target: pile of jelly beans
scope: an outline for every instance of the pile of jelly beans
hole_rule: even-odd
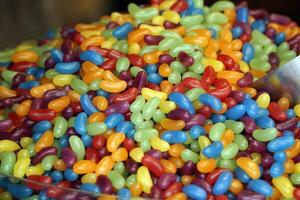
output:
[[[258,92],[250,86],[252,82],[300,54],[300,28],[288,17],[277,14],[270,14],[263,9],[249,10],[246,3],[235,5],[229,1],[217,1],[210,7],[204,6],[202,0],[152,0],[148,5],[138,6],[132,3],[128,5],[128,13],[113,12],[110,16],[104,16],[97,23],[85,24],[81,23],[48,32],[44,39],[25,42],[15,48],[0,52],[0,175],[0,200],[19,199],[36,200],[65,199],[119,199],[142,198],[180,200],[190,199],[201,200],[227,200],[300,199],[300,104],[292,106],[286,97],[273,102],[268,93]],[[65,192],[61,187],[89,192],[92,196]],[[9,178],[9,176],[20,178],[23,182]],[[56,187],[45,187],[50,184]]]

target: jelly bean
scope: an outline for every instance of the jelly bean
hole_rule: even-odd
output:
[[[78,136],[74,136],[74,135],[69,138],[69,140],[70,146],[72,150],[76,155],[78,160],[82,160],[83,159],[85,154],[85,149],[82,141]]]
[[[150,193],[151,188],[153,185],[150,175],[149,171],[146,167],[142,166],[137,170],[137,179],[138,183],[142,185],[143,191],[147,193]]]
[[[279,190],[282,195],[286,198],[292,198],[293,196],[293,194],[294,188],[292,184],[289,180],[288,178],[281,176],[280,177],[274,178],[273,177],[272,182],[276,188],[277,189]]]
[[[58,73],[65,74],[72,74],[77,72],[78,70],[79,72],[80,67],[80,63],[78,62],[70,62],[68,63],[58,63],[55,65],[55,69]]]
[[[151,117],[152,117],[154,113],[156,108],[159,106],[160,100],[158,97],[152,97],[149,101],[145,103],[142,113],[144,119],[147,120],[151,119]]]
[[[109,152],[114,152],[118,147],[125,139],[125,135],[122,133],[115,133],[111,134],[107,139],[107,142],[106,147]]]
[[[94,113],[98,112],[98,111],[94,105],[93,105],[91,100],[87,94],[85,94],[80,97],[80,102],[83,109],[88,115],[90,115]]]
[[[244,105],[240,104],[237,105],[229,109],[225,114],[225,115],[227,119],[236,120],[241,118],[246,112],[246,107]]]
[[[161,138],[169,143],[174,144],[178,143],[182,143],[186,142],[187,138],[186,134],[184,133],[186,132],[180,131],[168,131],[164,132],[161,136]]]
[[[163,101],[165,101],[167,98],[167,94],[163,92],[156,91],[148,88],[143,88],[141,92],[142,96],[147,100],[149,100],[154,97],[156,97]]]
[[[218,195],[225,194],[223,193],[227,192],[230,186],[233,179],[233,176],[231,172],[225,172],[227,171],[223,172],[222,172],[217,179],[215,184],[214,185],[212,189],[213,194]]]
[[[203,173],[207,173],[211,172],[216,168],[217,164],[215,159],[210,158],[205,160],[200,160],[197,164],[197,168],[199,172]]]
[[[31,196],[33,192],[33,190],[26,186],[19,184],[15,184],[9,183],[7,187],[8,192],[10,192],[11,193],[13,197],[18,198],[26,198]]]
[[[207,198],[207,194],[205,190],[204,190],[200,187],[196,185],[192,184],[188,185],[187,185],[182,188],[182,190],[188,197],[199,200],[203,200]]]
[[[104,58],[99,54],[97,52],[90,50],[89,50],[82,52],[80,55],[80,59],[84,61],[88,61],[96,65],[100,65],[104,62]]]
[[[222,109],[222,105],[220,101],[220,100],[213,96],[209,94],[201,94],[199,97],[199,102],[200,102],[211,107],[213,109],[218,112],[219,111]]]
[[[258,179],[260,176],[261,175],[260,172],[258,165],[253,161],[249,158],[243,157],[241,157],[237,159],[237,165],[247,173],[250,177],[254,179]]]
[[[4,152],[0,154],[1,162],[0,168],[0,172],[5,175],[10,175],[13,169],[13,165],[14,166],[16,161],[16,157],[14,153],[12,152]]]
[[[108,126],[106,127],[110,129],[116,127],[118,124],[119,123],[123,121],[124,121],[124,116],[118,113],[114,113],[110,115],[105,119],[104,123]]]
[[[203,155],[204,155],[209,158],[215,158],[219,157],[223,148],[223,144],[220,142],[215,142],[206,147],[202,150]]]
[[[277,138],[273,140],[268,143],[267,147],[270,152],[275,152],[285,150],[293,146],[295,142],[295,140],[293,136],[280,136],[282,137],[277,137]]]
[[[170,148],[170,147],[169,143],[163,140],[156,136],[152,136],[154,137],[151,137],[150,142],[153,149],[156,149],[162,152],[168,151]]]
[[[50,131],[46,131],[36,143],[35,146],[35,151],[38,152],[42,149],[44,148],[49,147],[53,144],[54,140],[54,134]]]
[[[117,39],[122,39],[126,37],[129,32],[133,29],[133,27],[131,23],[124,23],[124,24],[116,28],[113,32],[114,37],[119,38]]]
[[[180,93],[174,92],[169,95],[169,99],[172,101],[181,108],[186,110],[191,113],[189,114],[194,114],[195,112],[194,108],[192,104],[188,98]]]
[[[273,164],[270,169],[270,176],[274,178],[281,176],[284,172],[284,167],[282,163],[276,162],[274,163]]]
[[[215,141],[219,141],[221,139],[222,135],[225,130],[226,127],[225,126],[223,123],[216,123],[216,124],[212,126],[209,132],[209,136],[211,140]]]
[[[266,129],[257,129],[253,131],[253,137],[257,140],[263,142],[271,141],[275,139],[278,133],[278,131],[274,128],[268,128]]]
[[[245,43],[243,46],[242,53],[243,51],[243,61],[246,61],[244,62],[249,63],[254,57],[254,52],[255,52],[253,47],[252,44],[248,43]]]

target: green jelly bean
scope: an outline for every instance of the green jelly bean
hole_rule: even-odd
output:
[[[237,134],[236,136],[235,134],[234,143],[238,145],[239,150],[243,151],[247,149],[249,145],[248,142],[248,141],[245,136],[241,134]]]
[[[126,57],[120,57],[117,61],[116,65],[116,69],[119,73],[124,70],[128,70],[130,66],[130,62],[128,58]]]
[[[11,152],[4,152],[0,154],[1,165],[0,166],[0,174],[6,175],[10,175],[12,171],[16,161],[16,158],[15,153]]]
[[[232,143],[230,144],[223,149],[221,153],[221,157],[224,159],[230,159],[234,158],[237,154],[239,150],[239,146],[236,144],[234,143]]]
[[[236,121],[232,120],[226,120],[225,122],[226,128],[232,130],[235,134],[239,134],[240,133],[244,130],[244,124],[241,122]]]
[[[145,152],[146,152],[150,150],[151,148],[151,144],[149,140],[144,140],[140,142],[140,146],[144,153]]]
[[[159,50],[164,51],[168,51],[166,50],[172,49],[181,44],[180,43],[180,42],[174,38],[172,37],[167,37],[162,40],[160,42],[158,46]]]
[[[195,26],[202,23],[204,19],[202,15],[193,15],[189,16],[181,17],[180,24],[187,28],[189,28]]]
[[[200,88],[193,88],[189,90],[185,93],[185,96],[192,102],[198,99],[198,97],[202,94],[206,93],[206,91],[204,89]]]
[[[236,167],[236,163],[234,159],[220,159],[218,162],[218,167],[221,168],[229,169],[233,171],[234,171]]]
[[[60,74],[54,69],[50,69],[46,71],[45,76],[47,78],[51,80],[56,76]]]
[[[159,133],[158,133],[157,129],[151,128],[153,129],[148,128],[150,129],[139,129],[135,132],[134,137],[135,141],[140,142],[146,140],[150,140],[152,137],[157,136],[158,136]]]
[[[99,83],[100,85],[101,80],[97,79],[95,80],[94,80],[88,85],[89,89],[95,91],[100,89]]]
[[[154,124],[155,123],[151,120],[146,120],[148,121],[143,121],[142,123],[135,126],[137,130],[138,129],[149,129],[153,128]]]
[[[140,112],[142,111],[145,104],[145,98],[141,95],[140,94],[130,106],[130,111],[133,112]]]
[[[191,161],[195,163],[197,163],[199,160],[199,156],[198,154],[194,152],[189,149],[184,149],[181,154],[181,157],[183,161],[188,162],[186,161]]]
[[[11,84],[12,82],[13,77],[17,74],[17,72],[9,70],[5,69],[7,70],[2,71],[1,75],[4,80],[8,83]]]
[[[82,141],[78,136],[72,135],[69,139],[70,146],[72,150],[76,155],[78,160],[80,160],[84,159],[85,153],[85,147]]]
[[[71,82],[70,87],[71,85],[72,89],[76,91],[77,93],[82,95],[83,94],[87,93],[89,90],[89,88],[87,84],[80,79],[78,78],[74,78]]]
[[[195,73],[200,74],[202,74],[203,73],[205,68],[204,67],[202,63],[203,62],[201,62],[197,60],[196,60],[193,65],[188,68],[190,72],[191,71]]]
[[[271,67],[270,63],[266,62],[262,62],[258,59],[252,59],[250,62],[250,64],[251,68],[259,71],[266,72],[270,70],[271,68]]]
[[[156,109],[159,105],[160,103],[160,99],[158,97],[154,97],[152,98],[148,101],[145,103],[142,113],[144,119],[146,120],[150,120],[152,117]]]
[[[0,199],[3,200],[13,200],[13,198],[9,192],[5,191],[0,194]]]
[[[190,145],[194,140],[191,138],[189,134],[186,134],[187,138],[187,139],[184,143],[184,145]],[[197,140],[197,142],[198,142],[198,141]]]
[[[159,14],[159,10],[157,8],[153,7],[149,7],[147,8],[141,9],[134,13],[136,14],[134,16],[139,19],[146,20],[151,20],[153,17],[158,15]]]
[[[252,136],[257,140],[261,142],[267,142],[272,140],[276,138],[278,132],[276,128],[268,128],[266,129],[257,129],[253,131]]]
[[[127,171],[126,170],[125,166],[123,162],[119,162],[115,163],[115,164],[113,168],[113,170],[121,174],[121,175],[125,175]]]
[[[213,141],[219,141],[221,138],[224,132],[226,127],[224,123],[219,122],[215,124],[211,127],[211,128],[209,132],[209,138]]]
[[[134,66],[130,68],[130,72],[132,76],[133,75],[135,78],[137,75],[140,71],[145,71],[140,67],[138,67]]]
[[[116,42],[113,44],[113,49],[115,49],[122,52],[126,54],[128,53],[128,44],[126,40],[120,40]]]
[[[74,127],[75,121],[75,117],[71,117],[68,121],[68,128],[73,127]]]
[[[87,125],[87,133],[92,136],[98,135],[104,133],[107,129],[107,125],[105,123],[99,122],[94,122]]]
[[[194,7],[197,8],[202,8],[204,5],[204,0],[193,0],[194,4]]]
[[[55,124],[53,130],[54,137],[59,138],[63,136],[66,132],[68,127],[66,126],[68,126],[68,122],[67,121],[64,117],[58,116],[55,120]]]
[[[201,75],[196,73],[192,71],[188,71],[186,72],[182,75],[182,79],[184,79],[190,77],[198,79],[202,78],[201,77]]]
[[[265,55],[270,55],[268,54],[273,53],[277,51],[277,46],[274,44],[270,44],[272,45],[269,45],[263,48],[265,49],[263,50]]]
[[[115,29],[107,29],[109,30],[105,30],[101,33],[101,37],[102,36],[106,39],[107,39],[112,36],[113,36],[113,30]]]
[[[21,200],[39,200],[39,196],[38,195],[34,195],[27,198]]]
[[[153,120],[157,123],[160,123],[161,120],[165,118],[166,118],[165,113],[162,111],[158,109],[154,112],[153,116]]]
[[[177,71],[173,71],[169,74],[168,79],[168,81],[173,84],[176,84],[181,82],[181,74]]]
[[[193,140],[192,142],[191,140],[190,147],[190,148],[193,152],[200,153],[200,149],[201,151],[199,144],[197,140]]]
[[[224,14],[220,12],[213,12],[209,13],[206,17],[206,22],[209,24],[215,24],[222,25],[228,22],[228,17]]]
[[[170,31],[167,30],[163,31],[159,34],[165,37],[166,38],[173,38],[177,40],[177,42],[180,42],[178,43],[183,44],[183,38],[177,33],[173,31]]]
[[[176,46],[169,51],[169,54],[174,57],[176,57],[180,54],[179,53],[183,51],[184,52],[190,55],[193,54],[194,50],[195,50],[193,46],[189,44],[181,44],[183,45]]]
[[[261,32],[257,30],[253,30],[251,34],[252,38],[250,42],[261,44],[263,47],[264,45],[264,47],[269,45],[272,44],[272,41],[265,35]]]
[[[211,7],[211,11],[224,11],[226,9],[234,9],[235,7],[235,6],[232,2],[228,1],[218,1],[214,3]]]
[[[128,188],[132,185],[137,182],[137,178],[136,174],[131,174],[126,180],[126,185]]]
[[[175,61],[170,64],[170,69],[171,67],[172,71],[176,71],[180,73],[181,74],[182,74],[186,71],[186,67],[182,65],[179,61]]]
[[[143,117],[142,113],[138,111],[134,112],[133,111],[130,117],[131,122],[136,125],[138,125],[142,123],[143,123],[144,120]]]
[[[286,42],[284,42],[280,44],[277,49],[277,53],[281,53],[280,52],[289,50],[289,44]]]
[[[36,155],[35,146],[35,144],[31,144],[29,145],[28,145],[26,149],[27,149],[30,155],[31,158],[33,156]]]
[[[289,51],[282,51],[278,53],[278,55],[280,59],[280,61],[283,60],[288,61],[296,57],[297,56],[296,52],[288,50]]]
[[[290,179],[294,185],[300,185],[300,173],[292,173],[290,177]]]
[[[143,47],[140,52],[140,55],[145,55],[143,54],[149,53],[153,51],[158,50],[158,46],[154,45],[147,45]]]
[[[49,155],[44,158],[43,159],[41,163],[42,170],[43,169],[45,169],[43,170],[48,171],[52,169],[53,163],[59,158],[55,155]]]
[[[114,188],[119,189],[123,188],[124,187],[126,183],[124,178],[120,173],[113,170],[108,173],[108,178],[109,178],[111,182],[114,187]]]

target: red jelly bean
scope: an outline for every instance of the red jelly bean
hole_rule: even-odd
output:
[[[104,57],[108,57],[107,56],[109,52],[109,49],[104,48],[100,48],[91,46],[92,47],[88,47],[89,50],[92,50],[98,53]]]
[[[67,181],[62,181],[58,183],[57,182],[56,186],[52,187],[49,188],[46,193],[49,198],[57,198],[61,196],[64,192],[64,189],[63,191],[62,187],[66,188],[70,188],[71,187],[71,183]]]
[[[135,87],[133,87],[126,90],[126,91],[120,94],[115,95],[111,100],[110,98],[110,102],[114,103],[118,103],[124,101],[128,102],[129,103],[133,102],[137,96],[138,94],[138,89]]]
[[[253,82],[254,78],[252,74],[253,73],[247,72],[245,73],[243,78],[239,79],[237,83],[239,87],[246,87],[248,86]]]
[[[108,59],[102,63],[101,68],[105,69],[103,70],[107,70],[114,71],[116,67],[116,65],[117,59],[115,58],[110,58],[112,59]]]
[[[149,88],[153,90],[160,91],[160,87],[158,85],[151,83],[147,83],[145,87]]]
[[[226,71],[227,70],[239,71],[240,67],[232,58],[232,57],[229,56],[224,54],[219,54],[217,57],[217,59],[223,63],[225,67]]]
[[[157,35],[152,35],[146,34],[144,37],[144,41],[149,45],[157,45],[161,42],[160,41],[164,39],[164,37],[159,35],[155,36]]]
[[[280,106],[275,102],[271,102],[268,107],[268,109],[272,118],[278,121],[283,121],[287,120],[287,114],[281,110]]]
[[[100,158],[98,153],[96,149],[92,147],[88,147],[87,149],[86,147],[86,152],[85,157],[87,160],[91,160],[97,163],[99,162]]]
[[[216,181],[221,173],[228,170],[224,169],[217,169],[215,170],[214,171],[209,173],[206,178],[206,180],[209,184],[213,185]]]
[[[181,12],[189,8],[187,7],[189,6],[187,2],[184,0],[178,0],[177,2],[172,5],[170,9],[176,12]]]
[[[129,53],[128,58],[131,64],[132,65],[140,67],[142,67],[146,64],[145,63],[142,57],[136,54],[130,54]]]
[[[35,63],[27,62],[20,62],[12,64],[9,68],[9,70],[21,72],[25,72],[27,69],[35,66]]]
[[[181,192],[182,188],[182,184],[178,182],[175,182],[169,186],[162,194],[162,195],[163,198],[167,198],[179,192]]]
[[[110,49],[108,52],[107,57],[110,58],[116,58],[125,57],[127,56],[123,53],[119,51],[114,49]]]
[[[211,116],[212,112],[212,110],[209,106],[205,105],[199,109],[198,112],[200,114],[206,117],[207,118],[209,118]]]
[[[232,90],[230,85],[227,80],[223,79],[217,79],[215,82],[215,87],[217,88],[213,89],[212,89],[208,92],[212,95],[213,95],[222,100],[229,96]]]
[[[32,111],[31,109],[28,115],[31,120],[36,121],[41,121],[46,120],[50,121],[55,118],[56,114],[54,110],[48,109],[33,109]]]
[[[104,136],[100,135],[97,135],[93,137],[92,142],[93,147],[97,149],[103,148],[106,142],[106,140]]]
[[[180,84],[176,84],[172,89],[173,92],[177,92],[184,93],[186,89],[185,90],[185,86],[181,83]]]
[[[142,158],[142,164],[148,168],[153,174],[159,177],[160,176],[164,173],[164,169],[162,165],[160,164],[159,160],[153,157],[146,155]]]
[[[184,78],[182,84],[183,82],[184,86],[191,89],[192,88],[203,88],[205,90],[209,89],[208,88],[207,84],[202,80],[197,79],[192,77],[186,77],[188,78]]]
[[[41,190],[45,189],[46,186],[45,185],[41,185],[44,184],[51,184],[52,182],[52,178],[50,176],[38,175],[31,175],[26,178],[30,181],[27,181],[25,182],[27,186],[31,188],[32,189],[37,190]],[[34,182],[43,183],[41,184],[38,184],[34,183]],[[33,182],[31,182],[32,180]]]
[[[205,69],[205,70],[202,76],[202,80],[208,85],[212,85],[216,79],[217,77],[217,75],[214,69],[212,68],[214,67],[208,66]]]
[[[226,103],[227,107],[227,109],[234,107],[237,103],[237,102],[234,98],[230,97],[226,97],[228,98],[225,98],[223,102]]]
[[[127,149],[128,153],[131,149],[135,148],[136,144],[135,146],[134,140],[130,139],[131,138],[126,138],[123,142],[123,147]]]
[[[296,199],[300,199],[300,188],[296,188],[293,193],[293,194],[295,198]]]

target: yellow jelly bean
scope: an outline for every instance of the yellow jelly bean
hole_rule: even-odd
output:
[[[25,174],[27,169],[29,166],[31,161],[30,158],[22,158],[18,160],[17,159],[17,163],[16,161],[13,171],[13,174],[14,176],[19,178],[23,178]]]
[[[168,200],[187,200],[188,199],[185,193],[181,192],[177,193],[176,193],[171,196],[165,199]]]
[[[34,143],[33,139],[29,137],[23,137],[22,139],[21,137],[20,144],[22,148],[27,148],[30,144]]]
[[[117,77],[116,76],[116,75],[111,72],[112,71],[107,70],[105,72],[104,70],[103,78],[104,80],[111,81],[119,81],[121,80]]]
[[[123,161],[127,160],[128,156],[128,153],[126,148],[122,147],[118,149],[113,152],[111,156],[113,160],[117,162],[122,161]]]
[[[221,78],[225,79],[231,84],[236,84],[238,80],[244,77],[244,74],[240,72],[235,71],[231,71],[226,70],[222,71],[221,71],[217,73],[217,78]]]
[[[230,186],[229,190],[233,193],[236,194],[240,193],[243,189],[244,188],[242,183],[237,179],[233,179]]]
[[[5,151],[11,151],[9,152],[15,151],[19,149],[20,149],[20,147],[16,142],[9,140],[0,140],[0,153],[4,152]]]
[[[128,52],[128,54],[139,54],[141,49],[140,45],[137,43],[131,43],[133,44],[129,45]]]
[[[129,156],[135,161],[140,163],[143,157],[144,157],[144,153],[142,149],[139,147],[138,147],[131,149],[131,151],[129,152]]]
[[[153,136],[150,140],[151,145],[153,149],[159,150],[161,152],[165,152],[169,150],[170,148],[170,147],[169,143],[161,139],[157,136]]]
[[[140,27],[140,29],[146,29],[150,30],[153,35],[158,35],[163,31],[166,29],[162,26],[156,26],[145,24],[141,24]]]
[[[40,98],[44,96],[43,95],[46,91],[50,90],[55,89],[55,85],[51,83],[46,83],[48,84],[44,84],[39,86],[34,87],[30,90],[30,94],[34,97],[36,98]]]
[[[68,91],[68,97],[70,97],[71,102],[79,102],[80,100],[80,94],[79,94],[76,92],[72,90],[70,91]]]
[[[157,25],[158,25],[162,26],[165,20],[166,19],[162,16],[156,16],[152,18],[152,24]]]
[[[125,134],[121,133],[114,133],[110,135],[109,136],[107,139],[106,147],[109,152],[114,152],[125,139],[126,138]]]
[[[100,36],[101,35],[101,31],[100,31],[96,29],[92,30],[84,30],[79,33],[85,38],[88,38],[92,36]]]
[[[267,93],[263,93],[261,94],[260,94],[256,100],[257,103],[259,107],[263,108],[267,108],[269,106],[270,100],[270,95]]]
[[[160,123],[163,128],[167,130],[182,130],[185,126],[185,122],[182,120],[174,120],[166,118],[165,118],[163,119],[162,119]]]
[[[284,163],[284,165],[285,173],[290,174],[291,172],[292,174],[295,169],[295,164],[293,160],[291,159],[287,159]]]
[[[48,107],[48,108],[53,110],[57,112],[60,112],[70,104],[71,100],[69,96],[62,96],[62,97],[55,99],[49,102]]]
[[[240,70],[244,73],[249,72],[250,69],[248,64],[245,62],[241,60],[238,62],[238,63],[240,67]]]
[[[73,165],[73,169],[74,173],[78,174],[82,174],[93,173],[95,170],[97,165],[94,161],[90,160],[81,160],[77,162]]]
[[[17,156],[17,160],[21,159],[22,158],[30,158],[30,155],[28,150],[26,149],[21,149],[20,151],[19,149]]]
[[[166,20],[170,21],[177,24],[178,23],[180,22],[180,15],[176,12],[171,10],[168,10],[164,11],[162,15],[165,19]]]
[[[27,177],[33,175],[42,175],[45,171],[42,167],[42,165],[40,164],[38,164],[34,166],[29,166],[26,171],[26,175]]]
[[[142,188],[145,193],[150,193],[151,191],[151,189],[153,185],[149,170],[145,166],[141,166],[137,171],[137,181],[140,185],[141,183]]]
[[[76,78],[76,76],[72,74],[58,74],[60,75],[56,75],[53,79],[53,83],[57,86],[62,87],[66,85],[70,85],[72,80],[75,78]]]
[[[211,144],[210,139],[208,137],[204,136],[200,136],[198,139],[198,141],[200,149],[204,149],[206,147]]]
[[[143,88],[141,92],[142,96],[147,100],[149,100],[154,97],[157,97],[163,101],[165,101],[167,98],[167,93],[154,90],[153,90],[149,88]]]
[[[50,131],[46,131],[40,138],[36,143],[34,147],[35,151],[38,152],[43,149],[47,147],[49,147],[53,144],[54,140],[54,136],[52,132]]]
[[[300,162],[296,164],[295,165],[294,172],[292,173],[300,173]]]
[[[95,184],[97,180],[97,175],[94,173],[88,173],[84,175],[83,175],[81,179],[81,181],[83,184],[88,183]]]
[[[2,98],[15,97],[16,95],[16,91],[12,90],[5,86],[0,85],[0,98]]]
[[[175,0],[166,0],[168,1],[164,1],[159,5],[159,9],[161,10],[165,10],[170,9],[170,7],[177,1]]]
[[[97,165],[95,169],[95,172],[97,176],[102,175],[108,175],[108,174],[111,170],[113,167],[115,163],[115,161],[110,157],[112,156],[106,156],[102,158]]]
[[[106,41],[104,41],[101,45],[102,48],[106,48],[110,49],[114,46],[112,45],[117,42],[117,39],[113,37],[109,37]]]
[[[210,59],[204,58],[202,59],[202,63],[205,67],[210,66],[212,66],[216,72],[220,72],[220,71],[224,70],[224,64],[220,61],[214,59]]]
[[[125,90],[127,86],[127,83],[124,81],[123,80],[119,81],[110,81],[104,80],[100,82],[99,87],[105,91],[111,93],[117,93],[121,92]]]
[[[294,145],[285,151],[286,153],[287,158],[293,158],[300,154],[300,140],[298,139],[296,139]]]
[[[204,173],[208,173],[214,171],[217,166],[217,161],[214,159],[211,158],[209,159],[200,160],[197,164],[197,168],[199,172]]]
[[[15,63],[22,62],[29,62],[36,63],[39,59],[39,58],[38,54],[33,51],[29,50],[26,50],[22,51],[18,51],[13,54],[11,58],[11,61]]]
[[[272,182],[274,185],[285,198],[293,198],[293,193],[294,189],[295,189],[290,181],[287,177],[281,176],[279,177],[274,178],[273,177]]]
[[[254,161],[247,157],[241,157],[239,158],[238,158],[236,162],[238,166],[246,172],[249,176],[250,177],[254,179],[258,179],[259,178],[261,173],[260,172],[259,166]]]
[[[90,46],[99,46],[103,43],[105,39],[101,36],[93,35],[95,36],[92,36],[83,41],[80,46],[83,51],[88,50],[86,49]]]
[[[149,29],[143,29],[141,28],[130,32],[128,35],[128,44],[130,45],[134,43],[138,43],[143,40],[145,35],[148,34],[150,34],[151,33]]]
[[[296,114],[297,117],[300,117],[300,104],[297,104],[294,108],[294,110]]]
[[[208,44],[208,38],[203,36],[199,36],[195,35],[197,36],[189,36],[184,38],[184,42],[188,44],[197,45],[199,45],[201,47],[206,47]]]
[[[175,109],[176,109],[176,104],[174,102],[170,101],[161,101],[159,105],[159,109],[165,113],[168,113]]]
[[[171,145],[169,150],[168,153],[173,157],[180,157],[182,152],[185,148],[186,147],[182,144],[175,144]]]

